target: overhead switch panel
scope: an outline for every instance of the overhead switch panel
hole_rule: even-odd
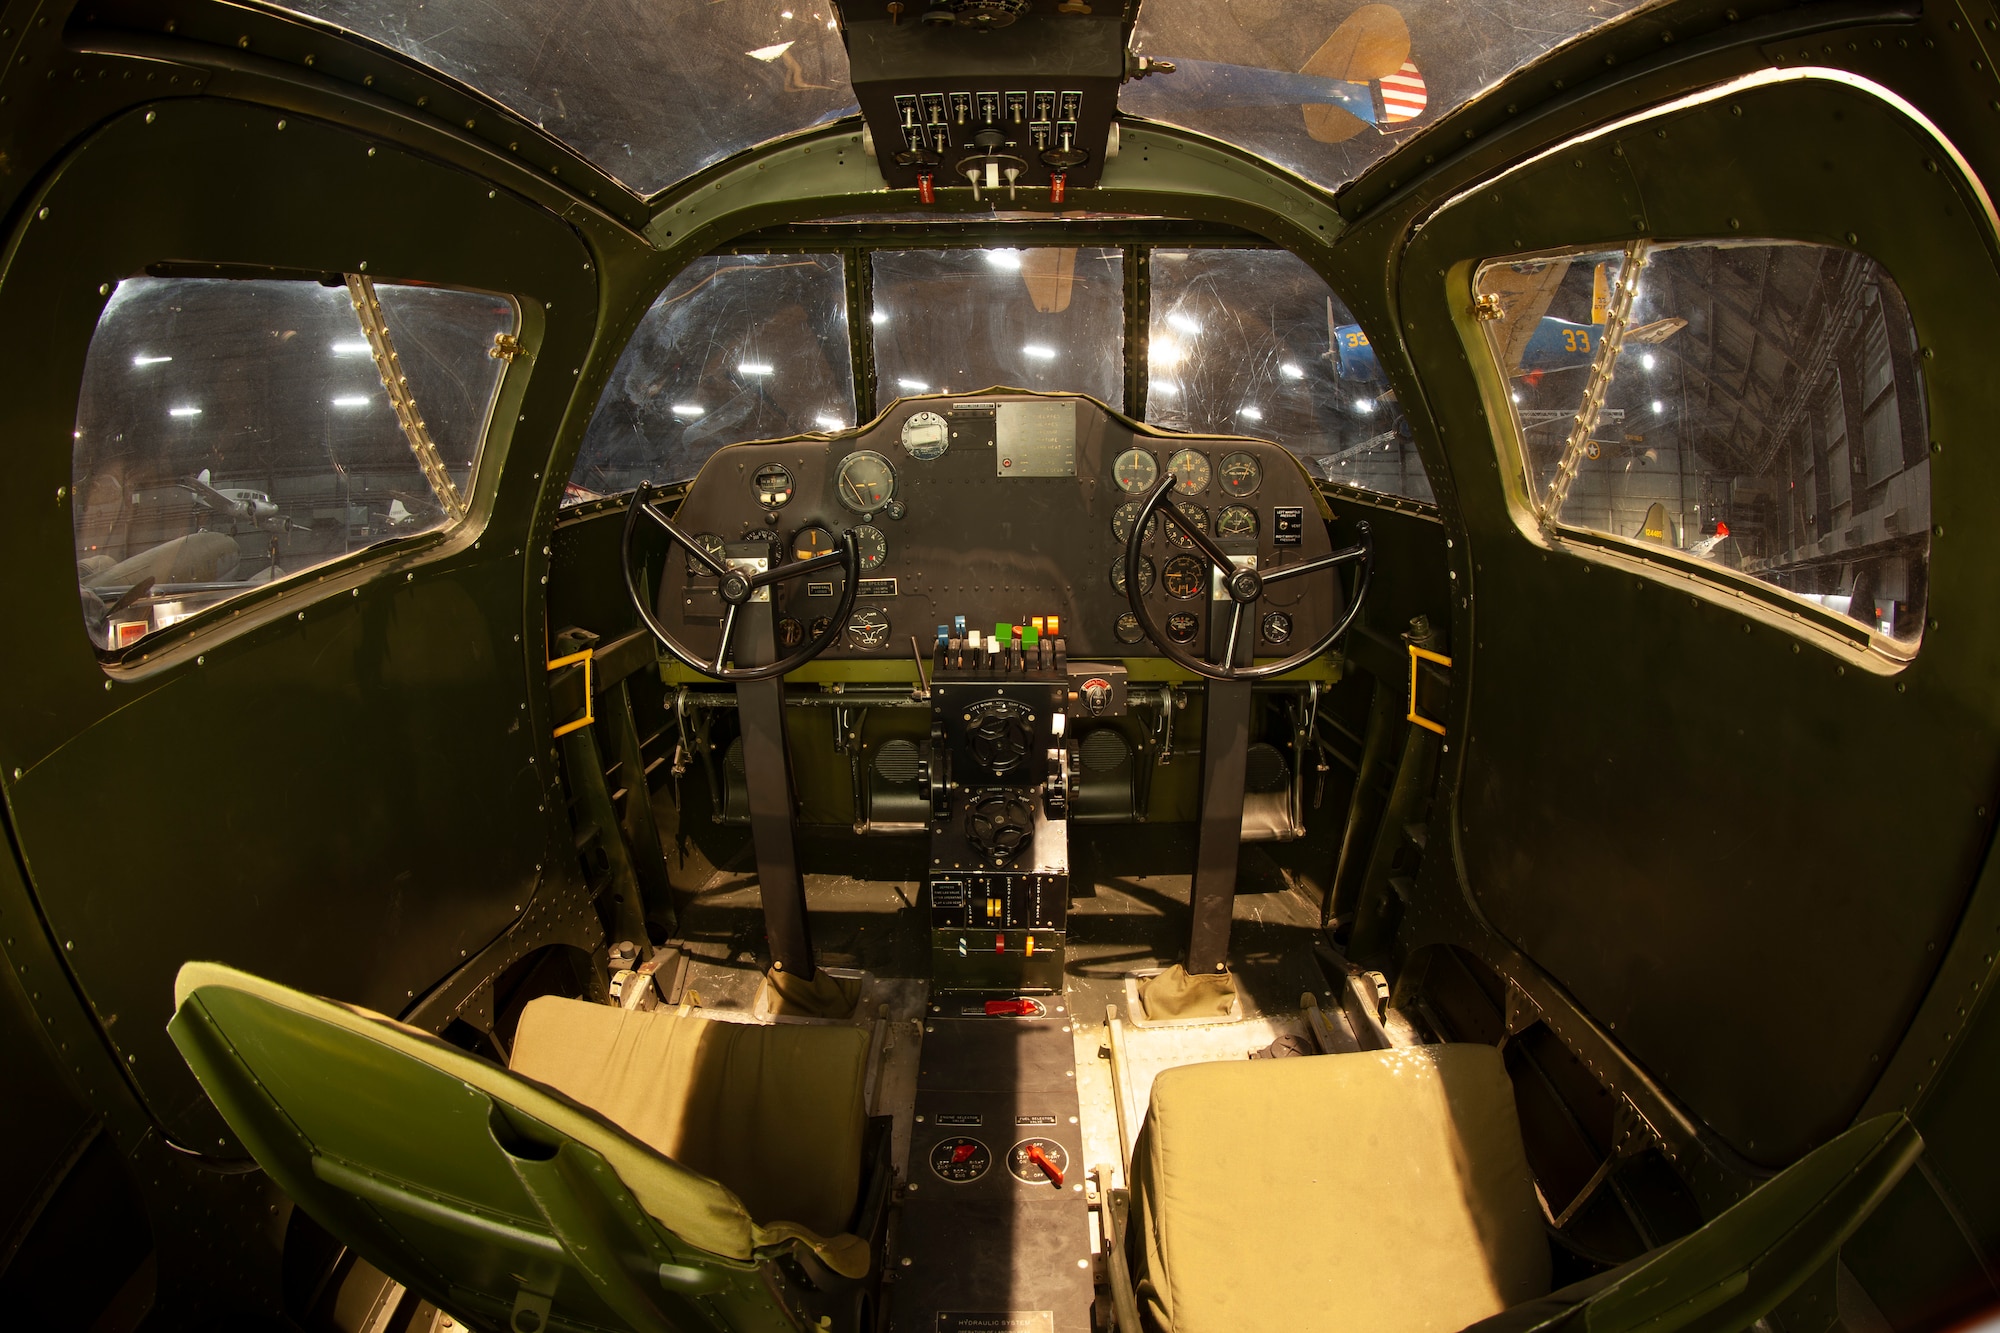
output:
[[[853,86],[871,132],[880,169],[890,187],[918,190],[927,202],[937,189],[958,187],[1019,201],[1023,191],[1047,191],[1058,204],[1067,189],[1097,185],[1109,142],[1119,84],[1126,75],[1130,16],[1118,2],[1079,4],[1071,0],[839,0]]]

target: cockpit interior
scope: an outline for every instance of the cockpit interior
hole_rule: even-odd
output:
[[[0,712],[0,1328],[115,1333],[1248,1333],[1903,1333],[2000,1329],[2000,888],[1991,853],[2000,801],[1999,380],[2000,11],[1971,0],[740,0],[580,6],[450,0],[0,2],[0,337],[14,484],[0,489],[11,650]]]

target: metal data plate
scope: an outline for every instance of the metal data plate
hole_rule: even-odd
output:
[[[1002,477],[1068,477],[1076,474],[1076,404],[1072,399],[1048,402],[1001,402],[997,408],[996,435],[996,474]]]

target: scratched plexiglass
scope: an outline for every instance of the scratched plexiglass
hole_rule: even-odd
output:
[[[1326,282],[1304,261],[1284,250],[1177,250],[1155,249],[1151,254],[1151,323],[1148,353],[1148,421],[1174,429],[1255,436],[1281,443],[1303,459],[1314,474],[1340,483],[1429,502],[1433,493],[1405,420],[1364,332]]]
[[[574,503],[630,489],[640,483],[690,480],[713,451],[730,443],[846,428],[856,423],[842,260],[838,256],[777,254],[703,257],[680,272],[644,315],[603,390],[572,473],[564,502]]]
[[[831,4],[766,0],[620,0],[581,6],[526,0],[431,0],[413,5],[382,0],[295,0],[286,7],[373,39],[474,88],[551,134],[637,194],[650,195],[753,144],[858,111]]]
[[[1402,0],[1398,4],[1275,0],[1144,0],[1132,43],[1136,52],[1175,63],[1176,71],[1127,83],[1118,97],[1121,111],[1193,129],[1233,143],[1330,189],[1343,186],[1454,109],[1551,50],[1601,25],[1647,7],[1657,0],[1487,0],[1472,6],[1456,0]]]
[[[505,296],[446,289],[375,285],[390,339],[445,481],[443,493],[430,481],[390,399],[348,289],[316,282],[138,277],[116,285],[89,345],[74,431],[70,498],[80,596],[86,626],[99,649],[119,650],[232,597],[383,543],[450,526],[454,508],[473,494],[481,448],[504,363],[488,355],[496,335],[517,332],[517,306]]]

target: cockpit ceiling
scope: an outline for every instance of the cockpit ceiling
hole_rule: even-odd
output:
[[[649,196],[756,143],[858,112],[836,15],[830,0],[615,0],[592,4],[548,4],[533,0],[298,0],[285,8],[377,41],[471,87],[544,129],[639,195]],[[1491,0],[1473,7],[1447,0],[1355,4],[1347,0],[1143,0],[1133,38],[1133,49],[1178,67],[1123,86],[1120,110],[1209,134],[1254,152],[1329,189],[1337,189],[1395,150],[1399,143],[1549,50],[1656,0]]]

